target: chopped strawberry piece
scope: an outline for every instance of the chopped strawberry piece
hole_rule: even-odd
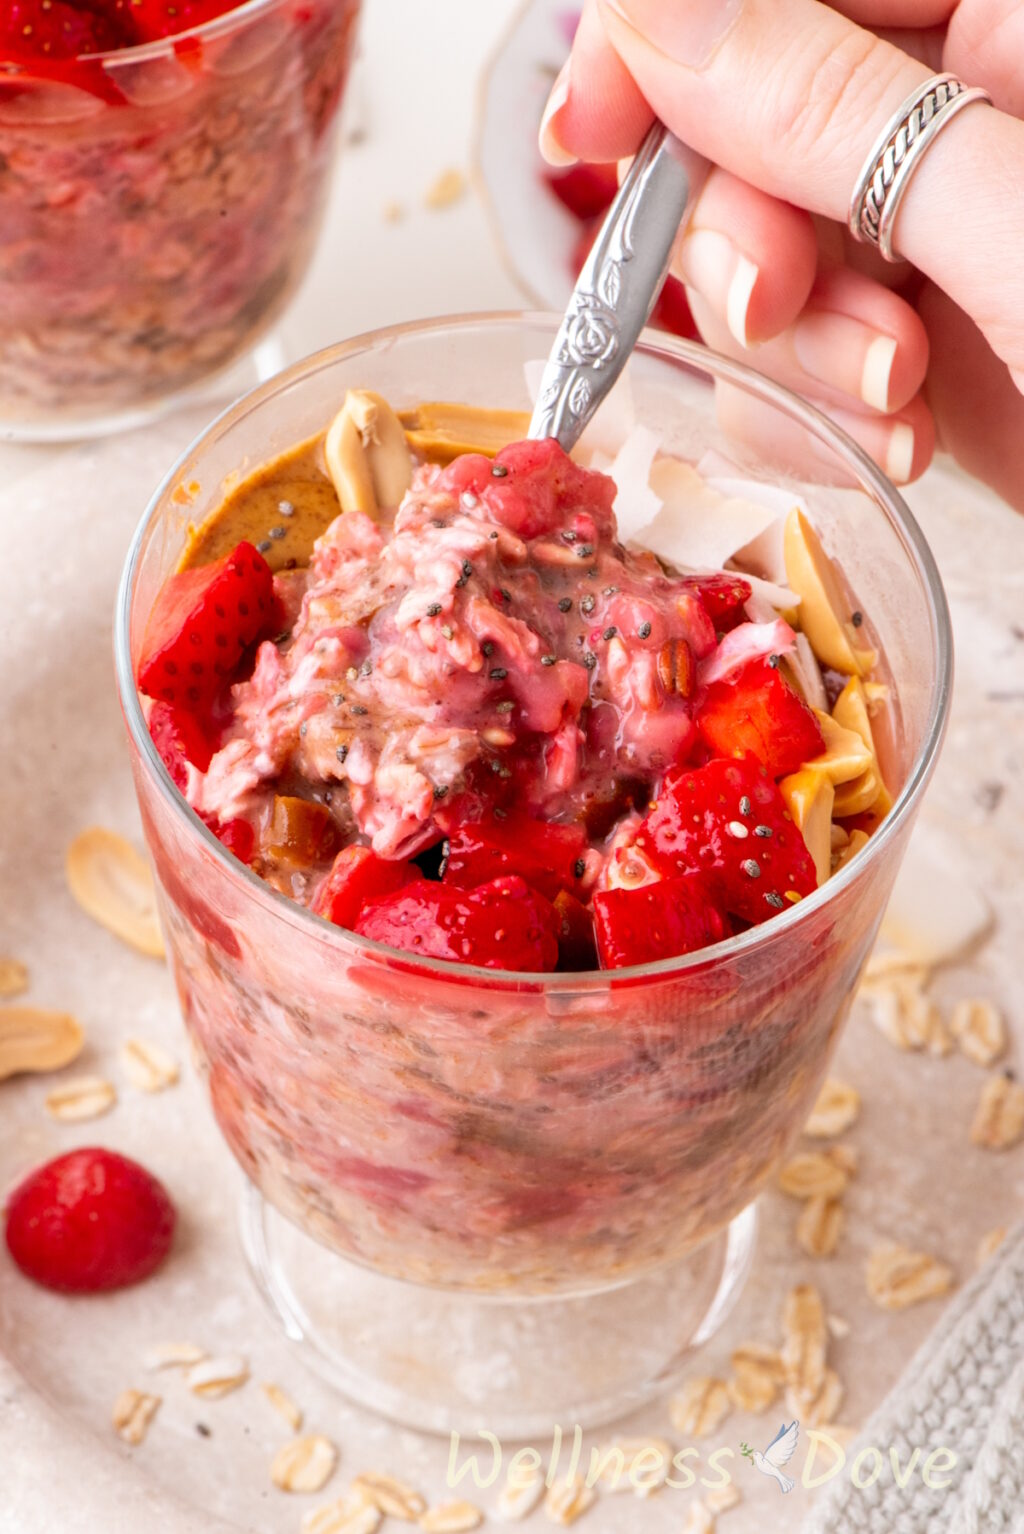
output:
[[[421,879],[394,894],[374,901],[364,908],[355,925],[357,934],[420,956],[498,969],[536,972],[553,971],[558,960],[557,925],[552,906],[518,876],[502,877],[468,892]]]
[[[453,460],[440,477],[439,488],[457,495],[470,491],[481,499],[490,518],[526,538],[571,528],[573,516],[583,507],[592,519],[591,527],[607,531],[611,525],[616,487],[608,476],[579,467],[553,439],[519,441],[502,449],[493,461],[481,454],[467,454]]]
[[[613,200],[618,189],[618,174],[616,162],[605,164],[580,162],[565,169],[545,169],[543,178],[552,192],[564,206],[580,220],[586,220],[604,213]]]
[[[685,339],[699,339],[699,333],[691,312],[683,283],[671,274],[666,280],[651,317],[651,324]]]
[[[817,888],[815,866],[772,778],[753,756],[740,760],[716,759],[697,769],[675,769],[666,776],[654,804],[636,836],[636,846],[667,877],[683,872],[705,872],[718,904],[730,914],[753,923],[760,923]]]
[[[559,969],[566,971],[585,971],[598,967],[593,917],[590,911],[579,900],[566,890],[560,890],[553,903],[558,925],[557,932],[559,951]]]
[[[711,622],[719,633],[726,631],[745,620],[744,607],[751,597],[752,589],[748,581],[739,576],[732,575],[727,572],[719,572],[704,576],[684,577],[685,586],[700,598]]]
[[[159,754],[175,784],[183,794],[186,790],[188,776],[187,769],[189,762],[202,772],[208,768],[214,747],[204,725],[195,714],[166,702],[158,701],[150,709],[149,722],[150,734]]]
[[[272,575],[268,564],[250,543],[244,542],[214,563],[172,575],[161,590],[149,620],[139,678],[140,689],[153,698],[195,710],[209,704],[232,678],[246,649],[273,626],[275,615]]]
[[[610,969],[651,962],[695,951],[721,940],[727,933],[726,922],[710,896],[707,880],[700,874],[691,873],[630,889],[599,890],[592,903],[600,966]]]
[[[570,255],[570,269],[574,278],[578,277],[592,248],[602,221],[599,217],[590,220],[582,225],[572,247]]]
[[[821,754],[826,746],[815,715],[778,669],[765,660],[757,660],[746,665],[733,678],[710,685],[697,720],[700,734],[714,756],[727,757],[755,756],[774,779],[796,771],[801,765]]]
[[[8,0],[0,9],[0,62],[36,62],[42,60],[68,60],[113,50],[123,45],[122,36],[110,20],[59,0]]]
[[[136,42],[143,43],[169,37],[197,27],[233,8],[239,0],[88,0],[92,8],[115,16],[132,30]]]
[[[408,861],[383,859],[366,846],[350,845],[339,853],[317,896],[312,910],[337,926],[354,929],[361,912],[369,902],[394,893],[413,882],[419,882],[419,870]]]
[[[224,823],[215,817],[202,815],[204,822],[225,847],[230,852],[244,864],[251,864],[255,843],[255,830],[252,824],[243,818],[232,818]]]
[[[129,1286],[149,1276],[166,1258],[171,1244],[177,1215],[164,1187],[138,1163],[103,1148],[82,1148],[63,1155],[33,1171],[8,1198],[6,1217],[6,1242],[14,1260],[23,1273],[44,1287],[65,1292],[89,1293]]]
[[[582,826],[538,821],[513,811],[501,816],[492,813],[483,820],[458,822],[450,832],[443,878],[446,883],[470,889],[504,875],[517,874],[531,886],[552,901],[562,888],[574,889],[583,870],[580,861],[586,847],[586,834]]]

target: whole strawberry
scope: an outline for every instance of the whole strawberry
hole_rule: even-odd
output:
[[[146,1278],[165,1260],[171,1245],[177,1213],[162,1185],[138,1163],[103,1148],[82,1148],[58,1157],[30,1173],[8,1198],[6,1216],[6,1242],[14,1260],[24,1274],[47,1288],[69,1293],[89,1293],[125,1287]]]
[[[8,0],[0,6],[0,61],[23,62],[68,60],[116,49],[121,45],[121,34],[109,18],[76,8],[62,0]]]

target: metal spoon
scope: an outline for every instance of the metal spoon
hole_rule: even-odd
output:
[[[553,437],[569,452],[620,375],[654,307],[669,266],[672,250],[695,187],[707,166],[660,123],[655,123],[630,167],[582,269],[545,368],[528,435],[535,439]]]

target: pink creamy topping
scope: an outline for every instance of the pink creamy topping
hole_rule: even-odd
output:
[[[611,478],[575,466],[553,443],[524,443],[503,451],[497,463],[472,454],[445,468],[423,466],[390,525],[353,512],[337,517],[316,545],[298,606],[301,574],[288,576],[287,607],[296,614],[290,638],[260,645],[251,677],[232,688],[233,721],[206,774],[191,774],[189,798],[198,811],[225,820],[258,812],[272,785],[294,778],[315,786],[345,783],[356,828],[382,856],[410,856],[439,837],[435,813],[478,777],[513,773],[523,807],[541,817],[577,818],[589,798],[620,774],[655,779],[671,763],[686,759],[694,740],[693,699],[678,680],[716,649],[715,631],[699,598],[649,556],[628,552],[617,542]],[[782,635],[757,634],[756,653],[789,647]],[[667,679],[665,652],[686,658]]]

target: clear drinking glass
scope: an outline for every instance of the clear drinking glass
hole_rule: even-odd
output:
[[[714,949],[611,973],[519,975],[419,959],[350,935],[295,906],[228,855],[179,797],[149,738],[133,678],[154,594],[179,559],[188,526],[217,505],[223,482],[323,428],[349,386],[373,388],[401,408],[428,397],[528,408],[525,363],[546,356],[555,330],[551,317],[502,315],[425,322],[363,337],[314,355],[232,407],[186,452],[155,496],[137,533],[123,577],[115,626],[118,674],[138,796],[184,1017],[223,1133],[251,1183],[244,1221],[252,1267],[278,1314],[323,1372],[365,1404],[430,1429],[484,1425],[513,1436],[608,1419],[671,1385],[690,1349],[712,1332],[739,1291],[753,1241],[752,1202],[800,1130],[821,1083],[884,907],[942,736],[950,687],[950,632],[940,581],[923,538],[896,491],[858,449],[814,410],[758,375],[695,346],[647,333],[629,367],[626,406],[610,404],[594,426],[612,451],[632,417],[658,433],[666,449],[693,460],[718,448],[747,474],[800,491],[872,625],[894,687],[888,768],[897,803],[881,829],[851,863],[800,905]],[[727,438],[716,423],[716,384],[778,421],[772,468]],[[811,480],[779,460],[817,465]]]
[[[42,75],[0,64],[0,438],[42,440],[88,435],[134,423],[238,360],[268,331],[306,270],[320,226],[339,103],[351,56],[360,0],[250,0],[235,10],[168,40],[81,60]]]

